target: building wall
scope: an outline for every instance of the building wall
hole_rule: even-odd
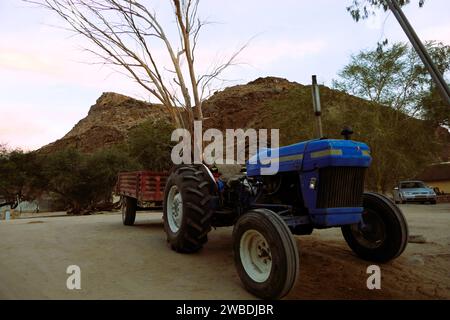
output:
[[[40,210],[38,210],[39,206],[39,201],[35,201],[37,200],[31,202],[25,201],[20,202],[17,207],[16,210],[20,212],[20,213],[24,212],[25,213],[36,213]]]
[[[17,207],[13,209],[9,206],[4,206],[0,208],[0,220],[4,219],[6,210],[9,210],[11,214],[11,218],[19,217],[23,213],[37,213],[57,211],[61,211],[65,210],[62,208],[49,197],[42,197],[38,199],[33,201],[23,201],[19,203]]]
[[[450,180],[448,181],[426,181],[425,183],[430,186],[434,188],[438,187],[441,192],[445,192],[446,194],[450,194]]]

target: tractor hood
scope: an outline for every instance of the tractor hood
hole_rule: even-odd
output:
[[[366,144],[350,140],[340,140],[325,139],[321,140],[313,140],[299,143],[284,147],[278,149],[278,155],[275,149],[266,149],[261,151],[247,162],[247,176],[253,176],[266,175],[275,174],[269,168],[278,165],[278,172],[284,172],[299,171],[304,172],[326,167],[369,167],[372,160],[369,148]]]

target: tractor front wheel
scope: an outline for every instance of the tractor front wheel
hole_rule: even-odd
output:
[[[351,249],[360,257],[365,260],[384,263],[396,258],[405,250],[408,240],[408,228],[407,223],[400,209],[387,198],[381,195],[373,193],[365,193],[363,200],[364,211],[362,216],[362,220],[359,224],[349,225],[342,227],[342,232],[345,239]]]
[[[238,274],[245,288],[251,293],[260,298],[267,299],[276,299],[281,298],[288,294],[295,283],[298,275],[299,265],[299,257],[296,243],[288,227],[279,215],[267,209],[256,209],[248,212],[241,216],[237,222],[233,231],[233,236],[234,258]]]

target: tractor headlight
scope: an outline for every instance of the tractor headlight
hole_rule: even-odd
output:
[[[309,183],[309,187],[311,190],[315,190],[316,189],[317,179],[313,177],[314,178],[311,178]]]

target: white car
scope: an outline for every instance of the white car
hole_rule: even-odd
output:
[[[394,188],[393,194],[395,203],[400,203],[404,204],[410,202],[420,203],[424,203],[428,202],[432,204],[436,204],[436,194],[433,189],[425,185],[425,183],[421,181],[404,181],[400,182],[398,186]]]

